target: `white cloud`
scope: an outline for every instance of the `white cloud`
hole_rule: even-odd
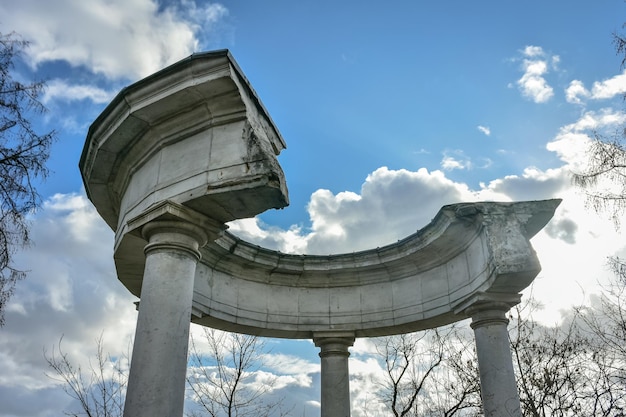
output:
[[[565,133],[587,131],[597,131],[601,129],[618,126],[626,122],[626,113],[620,111],[616,111],[611,108],[605,108],[597,111],[592,111],[586,112],[575,122],[565,126],[560,129],[560,133]]]
[[[451,156],[444,156],[441,162],[441,166],[443,170],[449,171],[459,169],[468,169],[471,165],[469,161],[464,161]]]
[[[391,170],[382,166],[368,175],[359,193],[345,192],[334,194],[328,190],[318,190],[312,194],[307,207],[311,223],[311,229],[293,228],[282,232],[273,227],[271,231],[273,238],[269,239],[264,225],[255,219],[252,227],[248,227],[244,233],[240,235],[240,229],[230,229],[244,238],[257,244],[272,243],[269,247],[275,249],[291,247],[298,249],[296,253],[324,254],[339,253],[368,249],[392,243],[413,233],[426,225],[443,205],[461,201],[475,200],[480,198],[478,193],[471,192],[465,184],[456,183],[446,178],[443,172],[439,171],[430,172],[424,168],[417,171],[402,170]],[[299,245],[292,245],[291,240],[296,240]],[[414,208],[419,205],[419,211]]]
[[[606,80],[594,82],[591,90],[586,89],[582,81],[578,80],[572,80],[566,91],[566,98],[569,103],[581,104],[583,99],[591,99],[596,100],[609,99],[619,95],[623,95],[626,94],[626,70],[623,73]]]
[[[566,101],[570,103],[581,104],[582,102],[581,98],[588,98],[591,94],[584,86],[582,82],[578,80],[574,80],[570,82],[570,85],[565,89],[566,97]]]
[[[480,125],[479,126],[478,124],[477,129],[487,136],[489,136],[491,135],[491,131],[489,127]]]
[[[83,66],[95,73],[114,79],[139,79],[198,50],[199,45],[198,32],[206,32],[227,14],[227,9],[219,3],[206,3],[201,6],[192,0],[185,0],[162,8],[155,0],[98,0],[86,2],[77,2],[70,0],[61,0],[53,2],[42,2],[38,0],[21,0],[18,8],[14,2],[4,2],[0,7],[0,14],[7,31],[15,30],[32,43],[26,52],[31,65],[36,66],[51,61],[65,61],[74,66]]]
[[[473,201],[486,199],[495,200],[507,199],[505,195],[491,189],[471,191],[466,184],[453,182],[441,171],[430,172],[424,168],[414,171],[404,170],[391,170],[382,166],[368,175],[359,193],[345,192],[334,194],[328,190],[319,190],[313,193],[307,206],[311,222],[311,229],[297,228],[298,253],[321,254],[341,253],[372,248],[392,243],[409,235],[428,224],[443,205],[464,201]],[[257,244],[263,244],[269,241],[263,224],[255,220],[255,227],[250,227],[242,237]],[[290,243],[283,243],[280,239],[291,240],[295,236],[272,229],[274,239],[271,249],[286,248]]]
[[[473,165],[469,157],[466,156],[463,151],[459,150],[452,151],[445,151],[440,165],[442,169],[446,171],[456,170],[471,169]]]
[[[567,163],[568,169],[575,171],[584,167],[587,162],[588,149],[595,133],[612,135],[612,133],[626,123],[626,113],[614,110],[610,108],[606,108],[598,111],[591,111],[585,112],[576,122],[563,126],[553,140],[547,143],[546,148],[551,151],[556,153],[563,162]]]
[[[108,103],[116,93],[115,92],[107,91],[97,87],[89,85],[73,85],[64,80],[55,79],[46,83],[46,88],[41,101],[46,104],[53,100],[72,101],[88,100],[98,104]]]
[[[389,410],[388,406],[383,403],[376,393],[380,390],[380,382],[385,380],[385,372],[377,361],[373,357],[365,358],[351,357],[349,362],[351,383],[350,389],[352,414],[356,417],[364,417],[372,415],[387,415]]]
[[[544,52],[542,48],[538,46],[526,46],[523,51],[523,55],[524,55],[528,57],[536,57],[545,56]]]
[[[548,101],[554,94],[553,89],[547,82],[544,76],[549,70],[549,65],[550,61],[554,67],[559,61],[558,56],[554,56],[548,57],[541,47],[535,46],[527,46],[522,53],[524,57],[522,66],[524,73],[521,78],[516,82],[521,91],[522,95],[537,103],[543,103]]]
[[[623,95],[626,91],[626,70],[624,73],[617,75],[612,78],[599,82],[594,82],[591,92],[591,97],[595,99],[606,99],[614,97],[617,95]]]
[[[327,191],[315,192],[311,197],[308,208],[312,223],[312,230],[307,239],[307,252],[325,254],[373,248],[394,242],[414,232],[429,223],[431,219],[442,205],[461,200],[472,199],[473,195],[465,185],[455,183],[446,178],[441,171],[428,172],[425,168],[415,172],[406,170],[392,170],[382,167],[369,174],[362,186],[358,198],[345,198],[345,194],[341,193],[335,195]],[[337,230],[341,230],[341,234],[337,236]],[[416,204],[421,209],[415,210]]]
[[[134,330],[136,315],[134,299],[116,278],[112,257],[113,235],[83,195],[74,194],[64,195],[59,194],[46,201],[41,211],[32,220],[32,237],[35,245],[16,256],[16,263],[29,271],[27,278],[19,282],[14,295],[7,306],[6,325],[1,329],[0,347],[0,399],[3,410],[12,410],[13,415],[48,415],[46,411],[55,410],[55,416],[68,405],[70,399],[53,380],[45,376],[49,369],[44,358],[44,351],[50,353],[63,335],[63,349],[74,363],[88,369],[95,356],[96,340],[102,333],[105,353],[119,354],[126,351]]]
[[[229,223],[229,231],[237,235],[245,240],[253,240],[259,245],[275,249],[285,253],[302,253],[306,251],[307,242],[302,227],[295,225],[291,226],[288,230],[285,230],[265,224],[256,218],[249,218],[234,221]]]
[[[492,181],[483,188],[496,195],[504,196],[508,199],[513,201],[536,200],[547,199],[558,197],[563,190],[568,189],[570,185],[569,170],[560,168],[543,171],[534,167],[529,167],[523,170],[522,175],[510,175]]]
[[[277,373],[285,375],[299,375],[306,376],[306,378],[301,378],[303,386],[304,385],[310,386],[311,381],[308,375],[318,373],[320,372],[320,365],[318,361],[312,362],[301,357],[278,353],[270,353],[264,356],[263,362],[265,367],[266,367]]]

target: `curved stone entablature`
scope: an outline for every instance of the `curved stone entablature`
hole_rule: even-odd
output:
[[[271,208],[282,208],[288,204],[287,190],[283,172],[276,157],[285,146],[284,141],[258,97],[228,51],[223,50],[192,55],[122,90],[90,127],[79,165],[88,195],[103,218],[116,233],[115,249],[118,253],[121,246],[134,244],[126,241],[129,222],[156,204],[166,201],[182,204],[216,221],[224,223],[234,219],[251,217]]]
[[[456,204],[443,207],[431,223],[416,233],[396,243],[376,249],[346,254],[325,256],[284,254],[247,243],[227,233],[202,249],[202,259],[196,270],[194,297],[194,322],[228,330],[276,337],[309,338],[316,332],[350,330],[358,337],[401,333],[439,326],[465,318],[463,305],[470,300],[479,300],[481,295],[501,296],[508,300],[528,286],[540,271],[540,266],[529,240],[551,219],[560,199],[510,203],[481,202]]]

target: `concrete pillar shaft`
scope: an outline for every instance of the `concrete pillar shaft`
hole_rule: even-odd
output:
[[[150,222],[143,227],[143,235],[149,242],[145,249],[146,258],[139,311],[124,413],[124,417],[174,417],[183,415],[183,407],[190,321],[196,263],[200,258],[199,247],[206,243],[206,235],[192,224],[169,220]]]
[[[485,417],[522,417],[520,406],[520,401],[514,373],[507,327],[508,321],[505,314],[511,306],[503,303],[487,303],[468,309],[468,313],[472,318],[471,327],[474,329],[479,369],[484,413]]]
[[[349,372],[348,359],[350,354],[348,348],[353,345],[355,337],[353,333],[349,332],[344,332],[338,333],[332,332],[316,333],[313,338],[316,346],[320,347],[321,369],[321,417],[350,417],[350,401]]]

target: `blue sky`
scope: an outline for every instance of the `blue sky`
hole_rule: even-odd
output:
[[[50,348],[63,334],[66,348],[80,362],[87,363],[95,337],[103,333],[108,350],[121,351],[134,329],[134,300],[116,280],[112,260],[113,235],[86,200],[77,164],[89,125],[121,88],[196,51],[228,48],[258,94],[288,144],[279,159],[287,177],[291,206],[231,225],[231,230],[247,239],[282,251],[340,252],[379,246],[409,235],[426,224],[443,204],[476,200],[528,200],[558,197],[565,199],[551,224],[532,241],[544,266],[532,292],[546,304],[545,321],[558,321],[561,310],[575,303],[592,303],[598,282],[606,278],[605,256],[624,253],[622,233],[606,220],[585,208],[584,199],[570,184],[569,176],[584,160],[584,151],[594,131],[612,135],[626,120],[622,96],[626,91],[626,78],[612,44],[611,33],[623,29],[626,5],[622,0],[545,2],[392,1],[387,3],[364,1],[221,1],[94,0],[89,2],[23,0],[0,3],[0,33],[17,32],[32,43],[16,69],[16,77],[46,79],[49,87],[43,99],[49,111],[36,125],[60,131],[50,159],[51,176],[39,187],[45,205],[32,217],[34,245],[16,259],[32,273],[21,283],[7,312],[7,324],[0,332],[0,416],[58,416],[67,404],[67,396],[44,374],[43,347]],[[275,354],[286,355],[309,373],[292,375],[301,385],[285,383],[284,392],[297,392],[315,402],[316,388],[301,381],[315,380],[317,360],[310,342],[276,342]],[[367,345],[364,341],[353,348],[352,369],[366,373]],[[366,388],[357,386],[352,396],[356,403]]]

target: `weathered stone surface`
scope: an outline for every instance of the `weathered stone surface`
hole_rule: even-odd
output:
[[[171,416],[181,415],[183,410],[188,347],[189,327],[196,263],[200,256],[199,247],[205,243],[208,237],[204,228],[185,220],[183,216],[176,218],[167,214],[152,218],[142,232],[149,242],[145,249],[146,261],[140,304],[132,356],[124,413],[126,417]]]
[[[143,267],[143,241],[136,232],[133,236],[130,221],[155,205],[165,201],[185,206],[222,224],[234,219],[251,217],[271,208],[282,208],[289,203],[284,175],[276,157],[285,146],[283,139],[254,91],[229,53],[224,50],[193,55],[122,90],[90,127],[79,165],[88,195],[103,218],[116,233],[115,250],[116,265],[119,277],[134,294],[138,295]]]
[[[521,296],[514,294],[492,293],[476,293],[459,308],[472,318],[471,326],[474,330],[481,385],[481,395],[483,402],[484,417],[498,417],[503,416],[522,417],[519,395],[517,388],[507,327],[508,321],[506,314],[510,308],[519,303]]]
[[[320,417],[350,417],[350,412],[349,363],[348,358],[350,354],[349,347],[353,345],[355,339],[353,333],[349,332],[325,332],[313,334],[313,340],[316,346],[320,348],[321,368],[321,380]]]
[[[357,337],[401,333],[439,326],[468,317],[462,306],[479,294],[517,294],[531,283],[541,269],[529,239],[549,221],[561,200],[546,200],[514,203],[463,203],[443,207],[431,223],[416,233],[392,245],[368,251],[327,256],[288,255],[251,245],[227,234],[202,249],[203,258],[197,267],[193,310],[195,322],[213,327],[277,337],[310,338],[313,333],[324,331],[354,331]]]

